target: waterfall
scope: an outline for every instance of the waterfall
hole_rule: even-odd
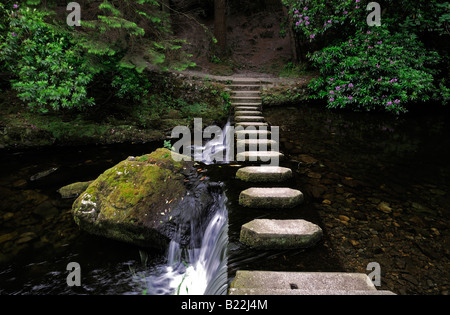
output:
[[[147,294],[162,295],[167,295],[171,294],[180,295],[225,295],[227,292],[227,257],[228,235],[228,212],[226,206],[226,198],[224,192],[218,193],[214,192],[214,214],[205,229],[201,229],[203,234],[201,247],[196,249],[194,245],[188,248],[184,248],[178,243],[173,240],[170,244],[167,255],[167,264],[159,269],[159,273],[146,279],[149,286]],[[191,230],[196,231],[193,227]]]
[[[215,136],[212,140],[208,141],[204,146],[193,146],[194,157],[195,161],[200,161],[207,165],[213,164],[217,162],[228,163],[234,158],[230,155],[234,154],[234,150],[232,146],[232,142],[234,138],[234,134],[232,134],[233,128],[231,124],[229,119],[227,123],[221,131],[219,127],[212,127],[211,134],[214,134]]]
[[[167,254],[167,263],[159,268],[152,276],[146,278],[147,289],[146,293],[154,295],[226,295],[228,288],[227,258],[228,238],[228,211],[226,205],[227,199],[221,187],[210,191],[214,201],[210,209],[211,219],[202,226],[200,222],[191,222],[191,244],[186,248],[182,246],[175,240],[171,241]],[[228,162],[232,159],[227,155],[234,153],[230,142],[234,140],[233,130],[229,121],[221,131],[219,127],[211,129],[215,137],[203,146],[193,146],[194,159],[208,165],[218,162]],[[194,241],[201,239],[200,247]]]

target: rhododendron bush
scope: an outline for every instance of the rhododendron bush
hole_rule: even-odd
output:
[[[424,46],[423,39],[432,34],[443,40],[449,39],[445,27],[449,25],[444,13],[447,7],[432,1],[418,1],[411,4],[405,1],[384,1],[381,5],[383,13],[381,26],[368,26],[367,18],[371,11],[366,10],[370,1],[358,0],[332,1],[318,0],[305,0],[301,1],[283,0],[284,5],[288,6],[297,42],[304,46],[302,50],[307,50],[309,61],[320,71],[320,77],[310,83],[313,98],[326,99],[328,108],[346,108],[359,111],[369,111],[373,110],[400,113],[406,112],[409,104],[416,102],[424,102],[432,100],[447,103],[449,98],[448,78],[448,51],[438,53],[435,49]]]

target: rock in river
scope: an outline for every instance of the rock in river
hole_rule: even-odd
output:
[[[192,244],[196,246],[201,240],[191,240],[191,230],[196,229],[197,223],[209,218],[214,202],[211,190],[221,186],[214,185],[203,179],[205,174],[199,174],[190,161],[177,162],[172,159],[171,152],[165,149],[159,149],[151,154],[126,160],[108,170],[95,180],[75,202],[72,209],[75,221],[81,228],[90,233],[144,247],[165,248],[173,238],[182,245]]]

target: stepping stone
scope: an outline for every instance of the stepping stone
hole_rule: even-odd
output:
[[[268,124],[263,122],[238,122],[240,123],[236,123],[236,127],[237,127],[241,126],[245,128],[250,127],[268,127]]]
[[[234,108],[235,112],[238,111],[261,111],[262,107],[258,105],[254,106],[250,106],[246,105],[248,106],[235,106]]]
[[[394,295],[394,293],[389,291],[378,291],[367,275],[354,273],[342,273],[286,272],[254,271],[237,271],[236,276],[230,287],[230,295],[241,295],[245,294],[252,295]]]
[[[309,248],[313,246],[321,240],[323,233],[321,228],[313,223],[302,220],[269,220],[265,219],[261,220],[260,219],[249,222],[241,227],[240,238],[241,242],[253,248],[266,250],[273,249],[278,249],[282,250],[287,249]]]
[[[259,166],[257,167],[247,167],[239,169],[236,174],[236,177],[241,180],[247,182],[282,182],[289,179],[293,176],[292,170],[288,168],[269,166]]]
[[[259,106],[261,109],[262,103],[262,102],[246,103],[240,103],[231,101],[231,107],[235,107],[250,106]]]
[[[262,208],[266,209],[279,208],[293,208],[301,204],[304,200],[304,196],[301,191],[288,188],[251,188],[241,192],[239,199],[239,204],[242,206],[252,208]]]
[[[262,116],[262,112],[261,111],[253,110],[255,111],[250,111],[246,110],[248,111],[235,111],[235,116]]]
[[[230,101],[235,104],[262,104],[261,97],[237,97],[231,96]]]
[[[244,91],[259,91],[261,87],[259,84],[239,84],[241,85],[235,84],[233,84],[229,86],[231,89],[235,91],[239,90]]]
[[[237,154],[236,156],[236,160],[240,162],[270,162],[274,159],[282,160],[284,159],[284,155],[282,153],[273,151],[250,151],[248,152],[242,152]]]
[[[253,138],[251,139],[257,138],[261,138],[259,137],[266,139],[271,135],[271,131],[267,130],[241,130],[239,131],[235,131],[236,138],[238,139],[242,139],[247,136]]]
[[[247,122],[264,122],[265,118],[262,116],[235,116],[235,121],[238,122],[246,123]]]
[[[245,140],[238,140],[237,143],[237,147],[239,148],[244,147],[246,151],[259,151],[263,149],[265,151],[269,150],[277,145],[277,143],[275,140],[263,139],[247,139]]]
[[[232,97],[243,98],[256,98],[261,99],[261,93],[258,91],[232,91]]]

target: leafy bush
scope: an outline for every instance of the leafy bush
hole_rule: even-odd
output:
[[[413,101],[428,101],[433,95],[438,96],[434,78],[439,72],[434,68],[439,62],[441,57],[435,52],[427,51],[414,34],[400,33],[393,34],[385,27],[379,27],[366,31],[360,31],[338,45],[328,47],[309,56],[315,65],[319,68],[321,76],[312,82],[310,86],[314,92],[314,98],[327,98],[329,108],[347,108],[355,110],[383,110],[396,113],[407,112],[406,103]]]
[[[52,109],[56,110],[93,105],[93,99],[87,96],[87,85],[94,79],[80,58],[76,46],[69,35],[46,23],[45,19],[48,14],[34,9],[20,9],[15,5],[10,13],[9,32],[0,44],[0,59],[4,64],[7,70],[14,74],[15,78],[12,82],[12,86],[18,93],[19,98],[27,103],[31,109],[44,113]]]

